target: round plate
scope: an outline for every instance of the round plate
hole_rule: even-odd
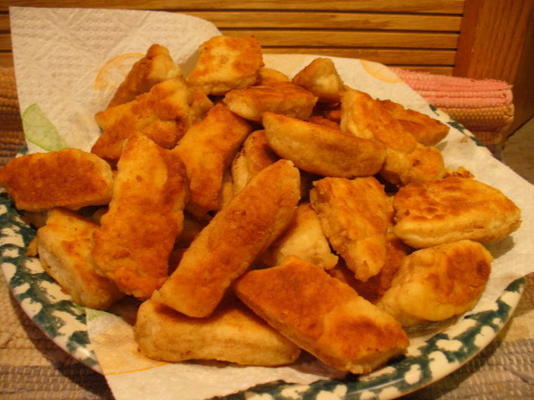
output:
[[[37,258],[27,256],[28,245],[35,236],[35,230],[24,222],[20,217],[6,193],[0,193],[0,260],[3,273],[9,286],[22,309],[45,334],[65,351],[69,353],[76,359],[99,372],[100,367],[90,344],[87,331],[84,308],[73,303],[69,295],[64,292],[61,288],[44,270]]]
[[[382,368],[370,374],[362,376],[350,376],[342,380],[322,380],[309,385],[299,385],[277,382],[258,386],[228,397],[232,399],[245,399],[254,394],[266,395],[262,399],[320,398],[320,394],[326,392],[336,394],[337,398],[349,397],[353,399],[388,399],[412,392],[444,377],[460,367],[486,347],[506,323],[519,301],[524,285],[524,279],[520,278],[509,285],[499,298],[489,309],[462,318],[429,338],[412,340],[405,356],[392,361]],[[84,308],[75,305],[70,299],[43,269],[37,258],[27,256],[28,246],[36,232],[22,220],[5,193],[0,196],[0,259],[3,272],[14,295],[24,311],[47,336],[76,359],[100,373],[100,368],[88,338]]]

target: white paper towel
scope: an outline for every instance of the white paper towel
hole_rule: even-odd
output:
[[[169,48],[171,54],[179,64],[189,58],[201,42],[219,33],[211,23],[193,17],[158,12],[112,10],[20,8],[13,7],[10,11],[18,93],[30,152],[51,150],[68,145],[88,150],[99,133],[93,115],[104,107],[131,65],[154,43],[159,43]],[[255,368],[208,366],[196,364],[168,364],[151,361],[138,354],[130,326],[114,315],[88,310],[88,325],[90,336],[107,378],[117,399],[165,398],[199,399],[232,393],[256,384],[281,379],[293,382],[307,383],[335,373],[317,363],[286,368]],[[490,305],[510,281],[534,271],[532,239],[534,232],[534,187],[498,161],[484,148],[479,147],[462,132],[451,127],[450,135],[440,145],[447,167],[464,166],[480,180],[500,189],[522,209],[523,222],[521,228],[506,239],[489,247],[496,258],[488,287],[475,311]],[[383,65],[362,60],[332,58],[345,83],[379,98],[388,98],[445,122],[450,121],[446,115],[430,108],[423,99]],[[292,76],[317,56],[310,55],[264,55],[266,65]]]
[[[29,151],[57,150],[58,141],[51,137],[43,137],[39,130],[48,118],[62,140],[59,144],[89,150],[99,133],[99,129],[94,119],[94,114],[103,108],[132,64],[144,55],[151,44],[157,43],[167,47],[177,63],[182,63],[196,51],[200,43],[220,33],[214,25],[207,21],[188,15],[163,12],[147,12],[136,10],[122,10],[100,9],[9,7],[17,90]]]

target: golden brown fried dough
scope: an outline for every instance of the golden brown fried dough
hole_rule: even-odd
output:
[[[134,64],[128,74],[118,88],[108,106],[111,107],[134,100],[137,95],[147,92],[156,84],[166,80],[181,76],[181,71],[170,55],[167,48],[158,44],[153,44],[148,50],[145,56]]]
[[[201,319],[188,317],[152,300],[147,300],[140,306],[134,331],[136,340],[141,352],[153,359],[174,362],[190,360],[213,360],[230,362],[240,365],[273,366],[289,364],[295,361],[300,353],[300,349],[261,320],[237,301],[225,301],[210,317]]]
[[[430,321],[441,321],[462,313],[472,308],[483,291],[490,274],[492,257],[488,251],[479,243],[467,240],[463,240],[416,251],[405,259],[392,283],[391,287],[377,304],[380,308],[389,313],[405,326],[411,326]]]
[[[271,68],[263,67],[259,71],[259,75],[257,85],[267,85],[272,83],[285,82],[290,82],[289,77],[285,74],[277,70]]]
[[[328,127],[272,113],[265,113],[263,120],[268,143],[273,150],[282,158],[290,159],[301,169],[318,175],[344,177],[367,176],[375,174],[381,169],[385,155],[385,149],[383,145],[373,140],[359,138]]]
[[[222,95],[232,89],[248,87],[257,81],[260,68],[263,66],[263,60],[260,43],[253,37],[238,37],[219,36],[209,39],[200,46],[198,59],[195,66],[187,77],[187,81],[190,85],[201,88],[205,94]]]
[[[356,279],[353,272],[347,268],[345,264],[341,262],[334,268],[328,271],[330,275],[342,281],[350,286],[361,296],[372,303],[375,304],[391,286],[391,282],[396,275],[402,263],[408,254],[409,250],[399,239],[389,235],[386,245],[386,260],[384,265],[378,274],[370,278],[365,282]]]
[[[303,260],[326,269],[334,268],[338,261],[338,256],[332,253],[328,242],[322,230],[319,218],[309,203],[302,203],[298,207],[294,217],[284,234],[262,255],[261,260],[268,265],[273,266],[281,263],[284,258],[291,255],[296,256]]]
[[[192,317],[206,317],[212,313],[233,281],[246,271],[258,255],[262,252],[278,237],[291,221],[300,197],[300,183],[299,172],[290,161],[280,160],[264,169],[217,214],[195,239],[185,253],[178,267],[161,288],[154,293],[154,300],[164,304],[182,313]]]
[[[18,209],[32,211],[39,211],[56,207],[63,207],[75,210],[86,206],[107,204],[111,199],[113,180],[112,170],[108,163],[95,155],[76,149],[66,149],[55,152],[39,153],[22,156],[11,159],[6,166],[0,169],[0,185],[4,187]]]
[[[154,85],[150,91],[139,96],[133,101],[109,108],[96,114],[95,118],[103,132],[93,146],[91,151],[103,158],[110,160],[118,160],[124,141],[130,136],[137,133],[142,133],[164,148],[173,148],[191,125],[203,115],[212,104],[206,96],[189,88],[180,76]]]
[[[303,261],[295,257],[288,257],[284,263],[278,266],[249,272],[236,282],[234,289],[239,298],[255,312],[286,337],[330,366],[339,370],[355,373],[366,373],[386,362],[390,358],[401,353],[408,345],[408,338],[398,322],[389,315],[361,297],[347,285],[327,274],[323,269]]]
[[[407,131],[420,143],[427,146],[431,146],[435,145],[445,138],[449,131],[449,127],[441,122],[428,116],[428,115],[406,108],[400,104],[389,100],[383,100],[381,104],[394,118],[398,120],[405,130]]]
[[[442,178],[446,173],[444,165],[444,161],[440,151],[436,147],[424,146],[418,143],[412,152],[404,153],[387,147],[385,161],[379,175],[390,183],[398,185],[410,183],[425,182],[430,182]]]
[[[265,112],[272,112],[300,119],[307,119],[311,115],[317,99],[311,92],[297,85],[287,82],[281,82],[258,86],[253,86],[245,89],[233,90],[227,93],[223,100],[229,109],[242,117],[253,121],[260,122]]]
[[[379,141],[387,147],[385,162],[381,174],[387,181],[393,184],[406,184],[412,182],[422,182],[435,180],[441,178],[445,173],[443,160],[440,152],[435,149],[420,144],[388,110],[383,101],[375,99],[363,92],[351,89],[343,91],[341,106],[341,129],[346,132],[350,132],[356,136],[369,139],[373,138]]]
[[[371,277],[378,274],[386,262],[386,248],[388,227],[391,221],[392,214],[391,203],[386,194],[383,187],[374,177],[352,179],[327,177],[314,182],[314,187],[310,193],[310,201],[313,208],[318,214],[323,230],[334,250],[343,257],[349,269],[353,271],[356,278],[362,281],[366,281]]]
[[[167,279],[168,258],[176,239],[182,228],[183,214],[187,191],[187,185],[184,168],[177,154],[162,148],[143,135],[134,135],[127,140],[119,162],[113,190],[113,198],[109,206],[109,210],[101,219],[101,228],[94,233],[95,243],[92,255],[101,273],[114,281],[123,292],[144,300]]]
[[[343,82],[336,69],[335,65],[331,59],[319,57],[315,59],[308,65],[294,76],[292,82],[307,89],[318,97],[318,102],[339,102],[344,88]]]
[[[481,182],[473,179],[452,176],[433,182],[410,184],[400,188],[394,198],[395,220],[394,233],[406,243],[415,248],[422,248],[465,239],[469,239],[485,243],[501,239],[517,229],[520,224],[520,209],[506,196],[499,190]]]
[[[279,158],[272,150],[268,144],[264,130],[258,130],[250,134],[244,142],[241,150],[236,156],[232,163],[233,192],[237,193],[247,184],[250,179],[266,167],[277,161]]]
[[[72,298],[75,303],[82,306],[98,309],[106,309],[114,302],[123,296],[112,281],[97,274],[95,266],[91,258],[91,250],[93,246],[93,234],[98,229],[98,225],[70,211],[58,208],[50,210],[46,224],[37,231],[39,257],[44,268]]]
[[[208,111],[206,117],[192,126],[178,144],[174,150],[181,158],[186,168],[190,189],[190,201],[188,205],[188,210],[197,217],[205,217],[207,212],[221,209],[221,192],[223,184],[223,174],[231,162],[240,146],[252,129],[248,122],[231,112],[223,104],[218,103]]]
[[[332,128],[333,129],[340,130],[340,127],[338,123],[330,119],[324,117],[318,116],[312,116],[306,121],[316,124],[321,125]]]

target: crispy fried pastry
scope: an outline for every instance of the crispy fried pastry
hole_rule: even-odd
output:
[[[91,151],[103,158],[110,160],[118,160],[124,141],[130,136],[136,133],[142,133],[164,148],[173,148],[191,125],[203,115],[212,104],[210,100],[202,93],[188,88],[181,76],[154,85],[149,92],[138,96],[135,100],[109,108],[96,114],[95,118],[98,124],[103,131],[93,146]]]
[[[233,281],[246,271],[259,254],[263,252],[282,232],[291,221],[300,197],[300,185],[299,172],[290,161],[280,160],[264,169],[220,211],[198,235],[184,254],[178,267],[161,288],[152,296],[155,300],[191,317],[206,317],[212,313]]]
[[[520,224],[520,209],[505,195],[499,190],[481,182],[473,179],[452,176],[432,182],[410,184],[400,188],[394,198],[395,222],[394,233],[406,243],[415,248],[422,248],[465,239],[469,239],[485,243],[501,239],[517,229]]]
[[[472,308],[483,291],[490,274],[492,257],[488,251],[478,242],[463,240],[415,251],[405,259],[393,281],[391,287],[377,304],[380,308],[389,313],[403,325],[407,327],[430,321],[441,321],[462,313]]]
[[[139,134],[130,137],[126,142],[119,162],[113,190],[113,198],[109,206],[109,210],[101,219],[101,227],[94,233],[95,243],[92,255],[101,273],[114,281],[123,292],[144,300],[167,279],[168,259],[174,243],[182,228],[183,214],[187,191],[187,182],[183,165],[177,154],[169,150],[161,148],[147,137]]]
[[[413,151],[406,153],[387,147],[385,161],[379,175],[390,183],[397,185],[421,182],[430,182],[442,178],[446,173],[443,158],[440,151],[434,147],[421,145],[417,143]]]
[[[236,156],[232,163],[233,192],[237,193],[247,184],[250,179],[266,167],[280,158],[273,152],[268,143],[264,130],[258,130],[250,134],[244,142],[241,150]]]
[[[349,177],[374,175],[381,169],[385,156],[385,149],[383,145],[373,140],[359,138],[328,127],[272,113],[265,113],[263,121],[269,146],[281,157],[292,160],[300,169],[323,176]]]
[[[317,99],[311,92],[297,85],[287,82],[281,82],[279,83],[272,83],[267,85],[253,86],[245,89],[233,90],[227,93],[223,100],[226,105],[234,112],[244,118],[258,122],[262,120],[262,117],[265,112],[272,112],[300,119],[307,119],[311,115]]]
[[[365,282],[356,279],[353,272],[347,268],[345,264],[341,262],[332,269],[328,271],[330,275],[342,281],[352,287],[361,296],[375,305],[378,301],[391,286],[391,282],[396,275],[403,261],[409,253],[409,248],[399,239],[390,235],[386,244],[386,260],[384,265],[378,274],[370,278]]]
[[[107,204],[111,200],[113,180],[112,170],[108,163],[95,155],[76,149],[66,149],[55,152],[39,153],[17,157],[10,160],[7,165],[0,169],[0,185],[6,188],[7,193],[14,201],[18,209],[30,211],[39,211],[55,207],[63,207],[75,210],[86,206]]]
[[[326,269],[331,269],[338,263],[338,256],[332,253],[328,242],[322,230],[319,218],[309,203],[302,203],[298,207],[292,222],[282,236],[262,255],[261,260],[267,265],[272,266],[280,264],[284,258],[291,255],[296,256],[303,260]]]
[[[340,102],[341,94],[344,89],[344,84],[336,69],[335,65],[331,59],[319,57],[315,59],[308,65],[293,77],[292,82],[307,89],[318,97],[318,102]]]
[[[394,118],[398,120],[405,130],[407,131],[420,143],[427,146],[431,146],[435,145],[445,138],[449,131],[449,127],[441,122],[428,116],[428,115],[406,108],[400,104],[389,100],[382,100],[381,104]]]
[[[50,210],[46,225],[38,229],[37,233],[38,243],[38,251],[41,263],[45,269],[72,298],[75,303],[83,306],[98,309],[106,309],[114,302],[123,296],[112,281],[97,274],[91,258],[91,250],[93,246],[93,235],[99,225],[68,210],[58,208]]]
[[[330,366],[339,370],[355,373],[366,373],[386,362],[390,358],[401,353],[408,345],[408,338],[397,321],[360,296],[346,284],[330,276],[323,269],[294,257],[288,257],[284,263],[278,266],[249,272],[236,282],[234,289],[239,298],[255,312],[286,337]]]
[[[285,82],[291,82],[288,76],[281,72],[272,68],[262,67],[259,71],[259,75],[257,85],[267,85],[272,83]]]
[[[213,360],[230,362],[240,365],[273,366],[289,364],[295,361],[301,352],[299,348],[256,316],[238,301],[225,301],[210,317],[201,319],[188,317],[152,300],[147,300],[140,306],[134,331],[136,340],[141,352],[150,358],[166,361],[175,362],[190,360]]]
[[[218,103],[208,111],[206,117],[192,126],[178,144],[174,150],[181,158],[186,168],[190,190],[190,199],[187,209],[197,217],[205,217],[207,212],[221,209],[221,193],[224,173],[234,157],[238,149],[252,129],[248,122],[231,112],[222,103]]]
[[[390,224],[392,215],[391,202],[387,196],[382,185],[373,177],[350,179],[328,177],[314,182],[314,187],[310,193],[310,201],[313,208],[318,214],[323,231],[335,251],[342,256],[347,265],[354,273],[356,278],[362,281],[366,281],[371,277],[378,274],[386,262],[387,231]]]
[[[203,43],[200,47],[198,59],[195,66],[187,77],[187,81],[190,85],[201,88],[205,94],[222,95],[232,89],[245,88],[256,83],[260,69],[263,65],[263,60],[260,43],[253,37],[238,37],[216,36]]]
[[[440,152],[435,149],[419,144],[412,134],[402,125],[400,121],[391,114],[383,101],[375,99],[363,92],[351,89],[343,91],[341,106],[341,129],[362,138],[373,138],[381,142],[387,147],[387,151],[382,176],[389,182],[393,184],[406,184],[410,182],[421,182],[430,181],[441,178],[445,173],[443,160]]]
[[[340,127],[338,123],[330,119],[316,115],[310,117],[307,121],[316,124],[321,125],[332,128],[333,129],[340,130]]]
[[[167,48],[158,44],[153,44],[148,50],[145,56],[135,63],[115,93],[108,106],[111,107],[134,100],[137,95],[147,92],[156,84],[166,80],[181,76],[181,70],[171,57]]]

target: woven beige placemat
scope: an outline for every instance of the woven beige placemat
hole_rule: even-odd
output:
[[[5,279],[1,275],[0,280],[0,334],[0,398],[9,400],[58,399],[113,399],[104,377],[74,359],[44,335],[22,310],[8,289]]]
[[[24,143],[22,128],[18,105],[14,75],[12,68],[0,68],[0,165],[4,165],[8,160],[16,154]]]

